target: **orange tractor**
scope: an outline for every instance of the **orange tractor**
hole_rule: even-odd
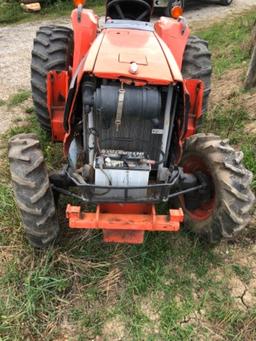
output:
[[[206,42],[191,34],[180,7],[171,8],[174,18],[162,17],[154,23],[149,22],[154,5],[154,0],[106,0],[106,19],[101,28],[98,18],[91,9],[83,9],[83,0],[76,0],[76,6],[71,15],[73,29],[60,26],[42,26],[37,32],[32,53],[31,76],[32,94],[37,117],[43,129],[50,133],[53,141],[62,143],[66,164],[60,169],[48,175],[42,152],[36,134],[18,134],[9,141],[10,170],[17,204],[20,210],[26,236],[34,247],[46,247],[58,237],[60,229],[56,210],[57,198],[60,194],[71,199],[65,211],[70,228],[87,229],[102,229],[105,242],[142,243],[145,231],[178,231],[181,223],[199,235],[214,243],[223,238],[230,238],[248,224],[254,197],[250,189],[252,174],[242,166],[243,153],[234,150],[227,141],[213,134],[196,133],[206,109],[211,87],[211,56]],[[157,214],[157,204],[164,202],[169,204],[168,215]],[[92,203],[96,205],[94,212],[81,208]]]

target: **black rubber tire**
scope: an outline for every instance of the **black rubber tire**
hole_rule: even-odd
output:
[[[50,186],[48,174],[39,142],[35,134],[20,134],[11,138],[9,142],[9,152],[8,154],[10,166],[10,170],[14,194],[17,205],[20,210],[21,217],[24,225],[25,234],[31,245],[38,248],[45,248],[55,240],[59,233],[59,227],[57,214],[55,206],[53,194]]]
[[[197,220],[186,207],[183,200],[181,200],[185,215],[185,220],[184,225],[197,234],[205,238],[208,242],[215,243],[219,242],[223,238],[232,238],[238,232],[244,228],[250,221],[250,213],[255,201],[255,197],[250,189],[250,185],[253,177],[251,172],[246,169],[242,164],[243,152],[237,152],[228,144],[228,140],[223,140],[219,137],[213,134],[204,134],[200,133],[193,136],[187,139],[185,146],[184,154],[181,162],[181,166],[187,165],[190,159],[196,157],[206,164],[211,177],[215,192],[214,203],[214,207],[210,212],[210,216],[203,220]]]
[[[166,17],[170,17],[171,16],[170,12],[171,14],[171,10],[174,3],[178,1],[176,0],[169,0],[168,3],[167,7],[165,9],[165,15]],[[180,0],[180,3],[183,8],[184,8],[184,0]]]
[[[41,26],[37,32],[34,41],[32,53],[31,72],[31,78],[32,96],[37,118],[42,128],[51,133],[51,124],[49,114],[47,107],[47,100],[46,81],[47,73],[51,70],[68,70],[72,64],[73,54],[73,31],[67,27],[59,26]]]
[[[202,112],[203,113],[207,112],[208,101],[211,90],[211,76],[212,72],[211,55],[209,51],[207,42],[195,36],[190,36],[187,43],[186,48],[184,52],[182,68],[182,74],[184,79],[201,79],[204,83],[204,92]]]
[[[232,4],[231,3],[234,1],[232,0],[220,0],[220,4],[224,6],[228,6]]]

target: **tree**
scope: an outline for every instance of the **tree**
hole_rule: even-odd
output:
[[[255,21],[254,25],[252,37],[252,45],[253,47],[251,60],[249,66],[247,73],[245,84],[245,88],[247,89],[251,89],[251,88],[256,86],[256,23]]]

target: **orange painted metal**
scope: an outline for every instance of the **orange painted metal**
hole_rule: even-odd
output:
[[[74,45],[73,68],[73,74],[74,74],[80,62],[85,55],[89,50],[97,35],[98,25],[98,17],[93,11],[88,9],[83,9],[78,15],[78,10],[74,9],[72,12],[71,17],[74,34]],[[78,16],[81,18],[78,20]]]
[[[54,141],[63,141],[65,133],[64,126],[63,127],[64,111],[65,105],[68,93],[69,83],[69,71],[50,71],[47,75],[47,106],[51,121],[52,139]]]
[[[137,80],[143,80],[150,84],[167,85],[174,81],[164,53],[158,40],[153,32],[137,30],[121,29],[106,29],[102,31],[103,38],[98,51],[89,51],[88,59],[96,60],[93,69],[93,74],[98,78],[117,79],[121,77],[130,78]],[[136,74],[131,74],[129,70],[132,62],[138,63],[138,70]],[[87,65],[83,71],[89,71]]]
[[[74,48],[73,75],[76,75],[76,89],[73,96],[72,106],[69,111],[68,118],[68,122],[69,128],[64,141],[64,153],[66,156],[72,136],[71,126],[73,111],[82,80],[85,75],[111,79],[118,79],[125,84],[129,84],[133,83],[137,86],[145,86],[146,84],[165,85],[176,82],[183,82],[181,71],[182,60],[189,33],[188,27],[183,33],[183,24],[175,20],[162,17],[155,25],[155,32],[136,30],[107,28],[97,33],[97,18],[92,11],[84,9],[81,14],[81,22],[77,20],[78,12],[76,8],[72,13],[72,21],[74,32]],[[130,73],[130,63],[135,61],[138,65],[138,71],[135,75]]]
[[[196,122],[202,115],[202,109],[203,97],[204,85],[202,81],[200,80],[188,79],[190,80],[184,80],[185,90],[189,93],[190,99],[190,108],[188,120],[187,130],[185,135],[185,139],[186,138],[196,133]]]
[[[103,238],[104,242],[115,243],[137,244],[142,244],[144,240],[144,231],[139,231],[141,230],[136,231],[126,230],[127,231],[119,230],[105,230],[107,229],[103,230]]]
[[[190,35],[190,30],[187,26],[184,31],[184,24],[180,21],[175,20],[171,18],[162,17],[154,25],[155,30],[158,35],[165,43],[168,47],[169,50],[172,54],[180,70],[182,66],[183,56],[189,35]],[[174,65],[172,60],[171,62],[171,69],[173,70]],[[168,55],[168,59],[170,62],[170,58]]]
[[[156,34],[155,34],[161,47],[161,48],[163,51],[168,64],[170,70],[173,78],[176,82],[181,82],[183,81],[183,77],[182,76],[181,71],[172,53],[169,48],[163,40]]]
[[[64,153],[66,156],[73,133],[71,127],[73,111],[77,98],[82,80],[85,75],[108,79],[118,79],[125,84],[129,84],[133,83],[137,86],[145,86],[146,84],[163,85],[179,82],[184,89],[184,94],[187,93],[190,98],[190,110],[187,129],[183,129],[180,133],[180,149],[185,139],[186,138],[196,132],[196,121],[201,114],[202,101],[203,91],[202,93],[203,84],[196,80],[188,80],[184,81],[181,72],[183,57],[190,31],[184,22],[168,18],[162,17],[154,24],[155,32],[137,30],[108,28],[97,33],[98,17],[94,15],[92,11],[83,9],[79,23],[77,8],[72,13],[72,20],[74,31],[74,56],[72,73],[76,76],[75,90],[71,107],[70,107],[67,121],[68,121],[69,128],[64,140]],[[130,63],[135,61],[138,65],[138,72],[134,74],[130,74]],[[184,102],[189,98],[184,95]],[[58,139],[63,138],[60,135]]]
[[[68,204],[66,211],[66,216],[69,220],[69,224],[70,228],[89,229],[101,229],[108,232],[105,233],[106,241],[127,242],[132,243],[137,240],[138,243],[143,242],[142,234],[137,233],[133,234],[131,232],[144,231],[178,231],[180,227],[180,222],[182,222],[184,218],[182,208],[169,211],[169,215],[157,215],[156,212],[155,205],[149,204],[106,204],[97,205],[96,212],[82,212],[80,206],[73,206]]]
[[[86,1],[84,0],[73,0],[74,5],[77,7],[80,5],[84,6],[82,5],[84,5]]]
[[[91,74],[93,73],[94,65],[95,65],[97,56],[101,45],[104,37],[104,32],[100,32],[97,37],[93,43],[89,51],[83,67],[81,70],[80,74],[79,72],[80,78],[82,77],[84,73]]]

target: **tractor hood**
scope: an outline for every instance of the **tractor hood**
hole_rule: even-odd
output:
[[[182,80],[181,74],[173,57],[170,51],[160,37],[155,33],[151,24],[147,23],[136,23],[141,25],[136,29],[125,28],[125,24],[121,22],[120,27],[107,27],[100,33],[89,51],[84,67],[84,72],[88,72],[93,74],[97,77],[111,79],[127,78],[150,84],[166,85],[171,83],[176,80]],[[132,63],[136,63],[134,71],[131,66]],[[146,25],[144,29],[140,29],[142,24]]]

